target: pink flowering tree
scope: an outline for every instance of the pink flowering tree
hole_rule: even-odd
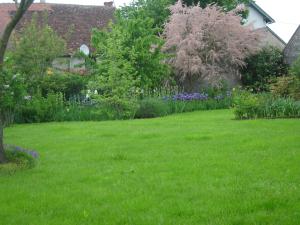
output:
[[[259,42],[260,35],[252,29],[252,26],[243,26],[241,22],[242,18],[239,15],[244,8],[242,5],[231,11],[225,12],[216,5],[209,5],[203,9],[199,6],[186,7],[182,5],[180,0],[176,4],[170,7],[171,13],[170,20],[166,23],[163,35],[165,39],[164,51],[171,53],[171,57],[168,61],[174,69],[177,79],[188,93],[195,90],[202,82],[208,82],[213,85],[218,85],[223,79],[235,79],[240,76],[239,69],[245,65],[245,58],[259,50]]]

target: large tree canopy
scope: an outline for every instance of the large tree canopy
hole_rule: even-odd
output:
[[[201,7],[205,7],[209,4],[216,4],[219,6],[223,7],[228,10],[234,9],[238,4],[247,3],[251,2],[249,1],[251,0],[184,0],[182,1],[184,5],[190,6],[200,4]],[[173,1],[174,3],[174,0]]]
[[[154,25],[158,27],[162,28],[168,17],[169,17],[170,13],[169,7],[178,1],[176,0],[138,0],[133,2],[128,6],[123,7],[121,10],[124,16],[130,16],[137,13],[142,13],[146,16],[154,19]],[[209,4],[216,4],[221,7],[228,11],[234,9],[238,5],[243,3],[246,4],[251,0],[182,0],[182,4],[189,6],[194,5],[200,4],[201,7],[205,7]]]
[[[204,79],[209,80],[212,84],[216,84],[228,75],[239,75],[239,68],[245,65],[244,58],[258,50],[257,43],[259,36],[251,27],[241,25],[241,17],[237,15],[242,8],[239,7],[226,13],[221,7],[214,5],[210,5],[203,9],[199,6],[187,7],[183,6],[179,0],[175,5],[171,7],[171,16],[165,27],[164,34],[166,42],[164,46],[165,51],[174,54],[169,62],[173,67],[180,80],[185,87],[186,91],[193,91],[194,85]]]

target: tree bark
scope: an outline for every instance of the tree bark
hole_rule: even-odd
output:
[[[16,13],[13,17],[9,23],[6,27],[2,36],[0,39],[0,73],[2,73],[4,68],[4,58],[8,43],[11,35],[14,29],[25,13],[31,5],[32,4],[34,0],[21,0],[21,1],[18,5],[16,0],[15,0],[17,7]],[[3,138],[4,126],[4,122],[6,121],[0,121],[0,163],[5,163],[4,144]]]
[[[4,57],[7,47],[11,34],[14,29],[23,16],[34,0],[21,0],[21,1],[17,9],[16,13],[13,17],[9,23],[6,27],[2,36],[0,40],[0,73],[3,68],[4,58]]]

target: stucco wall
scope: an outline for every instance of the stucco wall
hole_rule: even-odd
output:
[[[254,29],[258,29],[261,28],[266,27],[266,22],[265,22],[263,17],[257,10],[250,6],[249,9],[249,13],[246,24],[244,25],[247,25],[252,24],[254,27]]]
[[[62,58],[58,58],[53,61],[52,66],[56,69],[67,71],[71,71],[76,72],[84,71],[85,69],[85,60],[84,58],[74,57],[60,57]]]
[[[284,54],[286,63],[291,64],[299,57],[300,57],[300,26],[299,26],[295,33],[292,37],[291,39],[284,50]]]
[[[262,29],[261,30],[263,34],[263,37],[261,41],[261,45],[262,47],[267,46],[274,46],[278,48],[283,51],[286,45],[285,43],[280,40],[280,39],[276,37],[276,35],[269,30],[270,29],[266,27]]]

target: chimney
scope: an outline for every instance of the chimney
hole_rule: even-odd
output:
[[[114,2],[112,1],[108,1],[110,2],[104,2],[104,6],[109,7],[113,7]]]

